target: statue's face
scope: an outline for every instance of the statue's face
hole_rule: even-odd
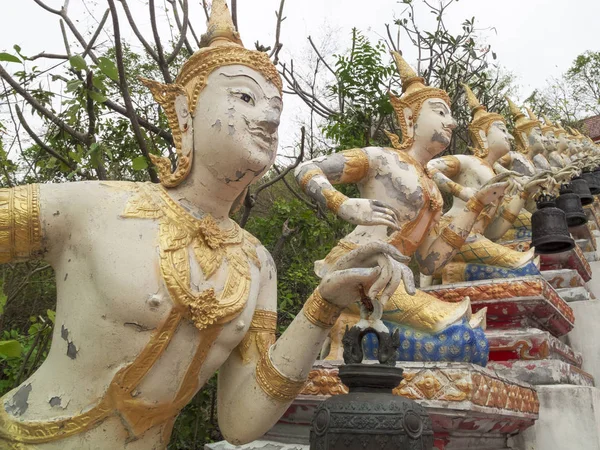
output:
[[[533,127],[530,131],[528,137],[527,136],[529,147],[529,151],[531,155],[535,155],[540,153],[544,151],[543,136],[540,127]]]
[[[505,124],[501,121],[494,121],[490,127],[487,134],[488,149],[495,159],[500,158],[507,154],[511,148],[511,141],[514,140],[513,136],[509,133]]]
[[[425,100],[422,106],[419,115],[414,126],[414,136],[415,144],[420,144],[419,146],[427,149],[432,157],[444,151],[450,143],[453,131],[456,128],[457,124],[451,114],[450,108],[444,100],[435,98]]]
[[[274,163],[278,142],[278,129],[282,107],[282,100],[277,87],[257,71],[242,65],[232,65],[218,68],[209,75],[206,87],[201,91],[193,120],[194,134],[194,164],[202,164],[218,179],[227,183],[241,181],[249,183],[262,176]]]
[[[544,133],[545,141],[545,147],[546,151],[551,152],[553,152],[557,150],[558,140],[552,131],[551,131]]]

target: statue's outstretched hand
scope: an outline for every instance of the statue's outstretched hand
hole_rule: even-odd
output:
[[[398,220],[395,212],[386,204],[377,200],[348,198],[339,208],[337,214],[340,218],[355,225],[385,225],[395,230],[399,230]]]
[[[409,259],[400,253],[395,247],[383,242],[372,242],[359,247],[340,258],[332,268],[323,278],[319,286],[319,292],[326,300],[341,307],[346,307],[358,301],[363,300],[365,296],[374,303],[378,301],[384,306],[403,281],[407,293],[411,295],[415,294],[415,287],[413,273],[406,265]]]
[[[505,195],[505,193],[509,186],[509,182],[501,182],[497,183],[487,184],[483,187],[476,193],[474,197],[480,202],[485,205],[487,205],[496,201]]]

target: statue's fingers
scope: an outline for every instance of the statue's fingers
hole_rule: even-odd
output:
[[[404,285],[405,291],[410,295],[415,295],[416,289],[414,278],[414,274],[407,265],[402,264],[401,267],[402,274],[402,278]]]
[[[372,224],[375,225],[385,225],[395,230],[400,230],[400,228],[397,222],[393,217],[383,213],[375,213],[373,216]]]
[[[371,300],[377,299],[378,294],[382,292],[388,284],[393,275],[393,265],[389,261],[390,258],[383,254],[376,259],[381,270],[380,276],[375,281],[370,288],[367,294]]]
[[[388,256],[386,256],[391,267],[391,276],[386,287],[382,291],[380,298],[381,303],[384,305],[388,302],[389,298],[394,294],[402,282],[403,276],[403,270],[404,265],[394,260]]]
[[[373,211],[380,213],[382,213],[391,217],[393,221],[397,221],[397,216],[395,212],[390,208],[374,205],[373,207]]]
[[[386,254],[400,262],[407,262],[411,259],[404,255],[394,247],[387,243],[382,241],[374,241],[360,246],[339,259],[334,266],[334,270],[342,270],[348,268],[367,265],[372,267],[376,262],[373,258],[379,254]]]

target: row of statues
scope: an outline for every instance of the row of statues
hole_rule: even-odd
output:
[[[204,46],[188,59],[172,86],[144,80],[167,115],[179,159],[174,172],[166,159],[154,158],[162,183],[96,182],[32,185],[0,190],[0,263],[44,259],[56,272],[58,303],[52,345],[46,362],[29,378],[2,398],[0,413],[0,446],[11,449],[62,450],[92,448],[139,450],[166,448],[177,414],[218,370],[218,422],[225,439],[238,445],[262,436],[280,417],[302,389],[312,365],[324,348],[331,358],[340,358],[340,341],[346,325],[401,330],[400,360],[463,361],[486,365],[489,350],[485,334],[485,309],[473,315],[469,299],[449,304],[415,288],[408,261],[414,254],[424,285],[438,279],[445,283],[479,278],[483,270],[490,277],[518,276],[537,272],[533,251],[519,253],[497,242],[519,228],[527,229],[534,195],[542,188],[551,189],[578,170],[577,160],[597,156],[600,151],[581,135],[573,136],[547,120],[543,126],[531,112],[528,119],[514,105],[516,151],[510,151],[512,139],[503,116],[487,112],[465,85],[473,116],[470,130],[475,154],[435,158],[447,149],[456,126],[447,92],[427,86],[398,53],[393,54],[402,80],[403,95],[391,99],[403,137],[389,134],[393,146],[352,149],[307,162],[296,169],[297,180],[306,193],[356,228],[314,266],[321,282],[287,330],[276,340],[277,271],[268,250],[228,217],[235,199],[272,167],[277,151],[277,134],[282,106],[282,80],[265,53],[246,49],[234,27],[225,0],[214,0]],[[349,199],[332,186],[345,183],[357,183],[361,198]],[[454,196],[452,208],[444,214],[442,191]],[[369,354],[376,357],[376,345],[369,343]]]

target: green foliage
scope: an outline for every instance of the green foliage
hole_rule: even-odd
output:
[[[362,147],[372,145],[372,137],[373,129],[387,116],[391,115],[393,111],[387,94],[394,70],[394,66],[390,63],[385,44],[381,40],[373,45],[357,28],[352,30],[352,47],[348,55],[336,55],[335,69],[337,82],[328,86],[331,96],[341,99],[339,111],[330,117],[324,128],[324,133],[326,137],[335,141],[342,148]]]

